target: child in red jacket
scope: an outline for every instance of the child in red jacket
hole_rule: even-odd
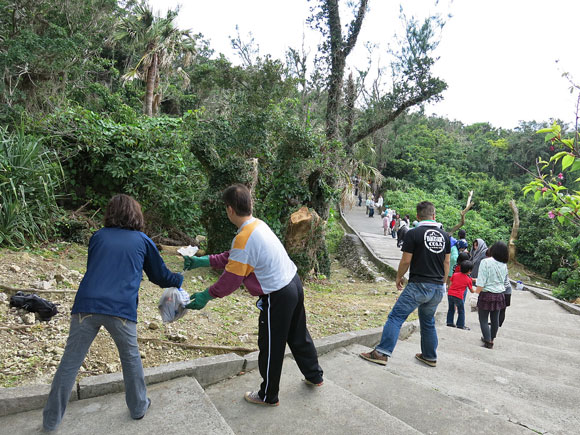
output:
[[[470,292],[474,292],[472,280],[470,274],[473,268],[473,263],[468,260],[459,263],[460,271],[453,274],[451,278],[451,284],[448,290],[448,301],[447,326],[452,327],[456,326],[460,329],[469,330],[465,325],[464,293],[467,287]],[[457,308],[458,316],[457,325],[454,324],[453,319],[454,321],[455,308]]]

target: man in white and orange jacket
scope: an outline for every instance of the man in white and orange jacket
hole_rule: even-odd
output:
[[[184,266],[185,270],[200,267],[211,267],[225,270],[217,282],[204,291],[191,296],[192,302],[185,307],[192,309],[202,309],[209,300],[226,296],[232,293],[243,283],[251,295],[260,297],[256,305],[260,309],[258,342],[259,350],[258,364],[260,373],[263,379],[259,391],[247,392],[244,397],[248,402],[264,405],[275,406],[279,405],[278,391],[286,343],[288,344],[298,366],[305,377],[305,381],[308,385],[319,386],[323,385],[323,372],[319,364],[316,350],[307,328],[302,283],[297,273],[297,268],[288,255],[283,245],[266,223],[252,216],[252,203],[251,194],[245,185],[237,184],[229,187],[222,193],[228,218],[239,229],[230,250],[220,254],[201,257],[185,257]]]

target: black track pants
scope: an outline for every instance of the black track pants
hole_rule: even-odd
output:
[[[257,305],[261,310],[259,318],[259,334],[258,338],[259,354],[258,363],[260,373],[263,379],[258,395],[266,402],[273,403],[278,401],[279,386],[286,344],[288,344],[298,366],[305,378],[314,383],[322,382],[323,372],[319,364],[316,350],[306,325],[306,318],[304,306],[304,295],[301,280],[297,274],[292,281],[282,289],[261,297]]]

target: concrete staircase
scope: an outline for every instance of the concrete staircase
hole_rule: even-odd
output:
[[[481,346],[477,313],[467,312],[467,324],[472,331],[464,331],[438,324],[439,346],[437,368],[427,367],[413,358],[420,349],[420,335],[417,331],[407,339],[399,341],[391,359],[385,367],[362,360],[357,354],[370,348],[357,344],[351,344],[322,355],[320,360],[325,373],[325,384],[319,388],[307,386],[293,360],[287,357],[284,365],[279,407],[262,407],[246,403],[242,394],[259,386],[260,378],[257,369],[210,385],[204,390],[194,377],[187,376],[151,385],[148,390],[153,404],[143,421],[133,421],[129,418],[122,392],[71,402],[58,434],[344,434],[360,433],[381,434],[571,434],[580,433],[580,379],[578,375],[580,364],[580,316],[573,315],[551,301],[538,299],[527,291],[514,291],[511,305],[492,351]],[[40,433],[41,409],[0,417],[0,434],[17,434]],[[442,303],[438,319],[442,319],[447,307]]]

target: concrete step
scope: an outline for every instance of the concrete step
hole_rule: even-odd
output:
[[[499,339],[507,338],[518,341],[522,343],[528,343],[548,347],[553,349],[570,351],[575,353],[580,351],[579,343],[577,338],[563,337],[556,335],[552,335],[541,332],[534,332],[529,330],[523,325],[513,325],[510,319],[506,318],[504,325],[499,331],[498,336]],[[474,331],[479,332],[480,330],[479,325],[474,325]]]
[[[258,370],[207,387],[206,392],[236,434],[356,434],[360,433],[379,434],[419,434],[419,432],[400,420],[326,379],[322,387],[311,387],[302,382],[303,377],[292,359],[285,358],[280,391],[280,407],[264,407],[248,403],[243,398],[244,392],[258,390],[261,380]]]
[[[567,311],[552,301],[536,299],[531,293],[523,291],[513,291],[511,306],[506,309],[506,319],[504,324],[504,328],[508,328],[537,333],[555,337],[566,338],[574,340],[580,339],[580,316],[575,315]],[[478,312],[472,312],[467,301],[465,305],[466,315],[466,325],[473,329],[480,330],[478,316]],[[444,298],[438,310],[446,316],[447,310],[447,298]],[[457,321],[457,315],[453,320]]]
[[[340,351],[336,351],[322,357],[321,362],[330,380],[408,424],[424,434],[444,434],[451,435],[478,434],[530,434],[529,430],[508,421],[505,417],[493,415],[469,404],[446,395],[434,388],[419,384],[412,379],[391,373],[383,367],[363,360],[358,355],[366,347],[354,345]],[[429,372],[425,371],[424,375],[429,376]]]
[[[59,430],[55,432],[59,435],[92,435],[113,434],[126,435],[165,434],[169,435],[192,434],[213,434],[218,435],[234,433],[210,401],[197,381],[190,377],[183,377],[174,380],[149,386],[148,391],[152,404],[143,420],[132,420],[126,407],[124,392],[71,402],[68,407]],[[42,434],[42,409],[7,416],[0,418],[0,435]]]
[[[557,347],[554,343],[558,341],[555,337],[553,343],[547,342],[539,345],[536,333],[514,333],[508,328],[507,321],[500,330],[494,344],[494,348],[491,352],[482,347],[480,327],[476,326],[470,332],[442,326],[438,328],[439,345],[438,352],[441,358],[445,359],[450,355],[466,353],[466,348],[481,361],[511,370],[517,370],[544,380],[548,382],[559,382],[580,387],[580,379],[576,377],[570,377],[570,373],[575,373],[579,369],[580,353],[577,343],[571,347]],[[521,340],[522,335],[530,339],[526,341]]]
[[[534,361],[535,354],[526,353],[528,362],[522,365],[515,364],[510,368],[503,367],[494,359],[503,360],[510,358],[500,354],[513,352],[508,348],[504,349],[500,346],[491,350],[482,347],[478,336],[474,334],[477,338],[461,340],[462,344],[460,350],[455,350],[444,341],[445,333],[441,333],[442,340],[438,350],[438,360],[437,367],[433,369],[418,362],[413,362],[415,353],[420,352],[420,335],[415,333],[406,341],[399,341],[387,368],[391,373],[414,378],[424,385],[435,388],[448,395],[474,404],[495,414],[505,416],[508,420],[541,432],[558,433],[575,433],[580,424],[576,411],[580,405],[580,398],[577,387],[549,379],[549,373],[538,379],[538,369]],[[550,369],[544,369],[557,371],[557,364],[553,364]],[[576,376],[577,370],[569,373],[569,377]],[[442,327],[451,331],[452,328]],[[429,370],[427,377],[425,370]]]

